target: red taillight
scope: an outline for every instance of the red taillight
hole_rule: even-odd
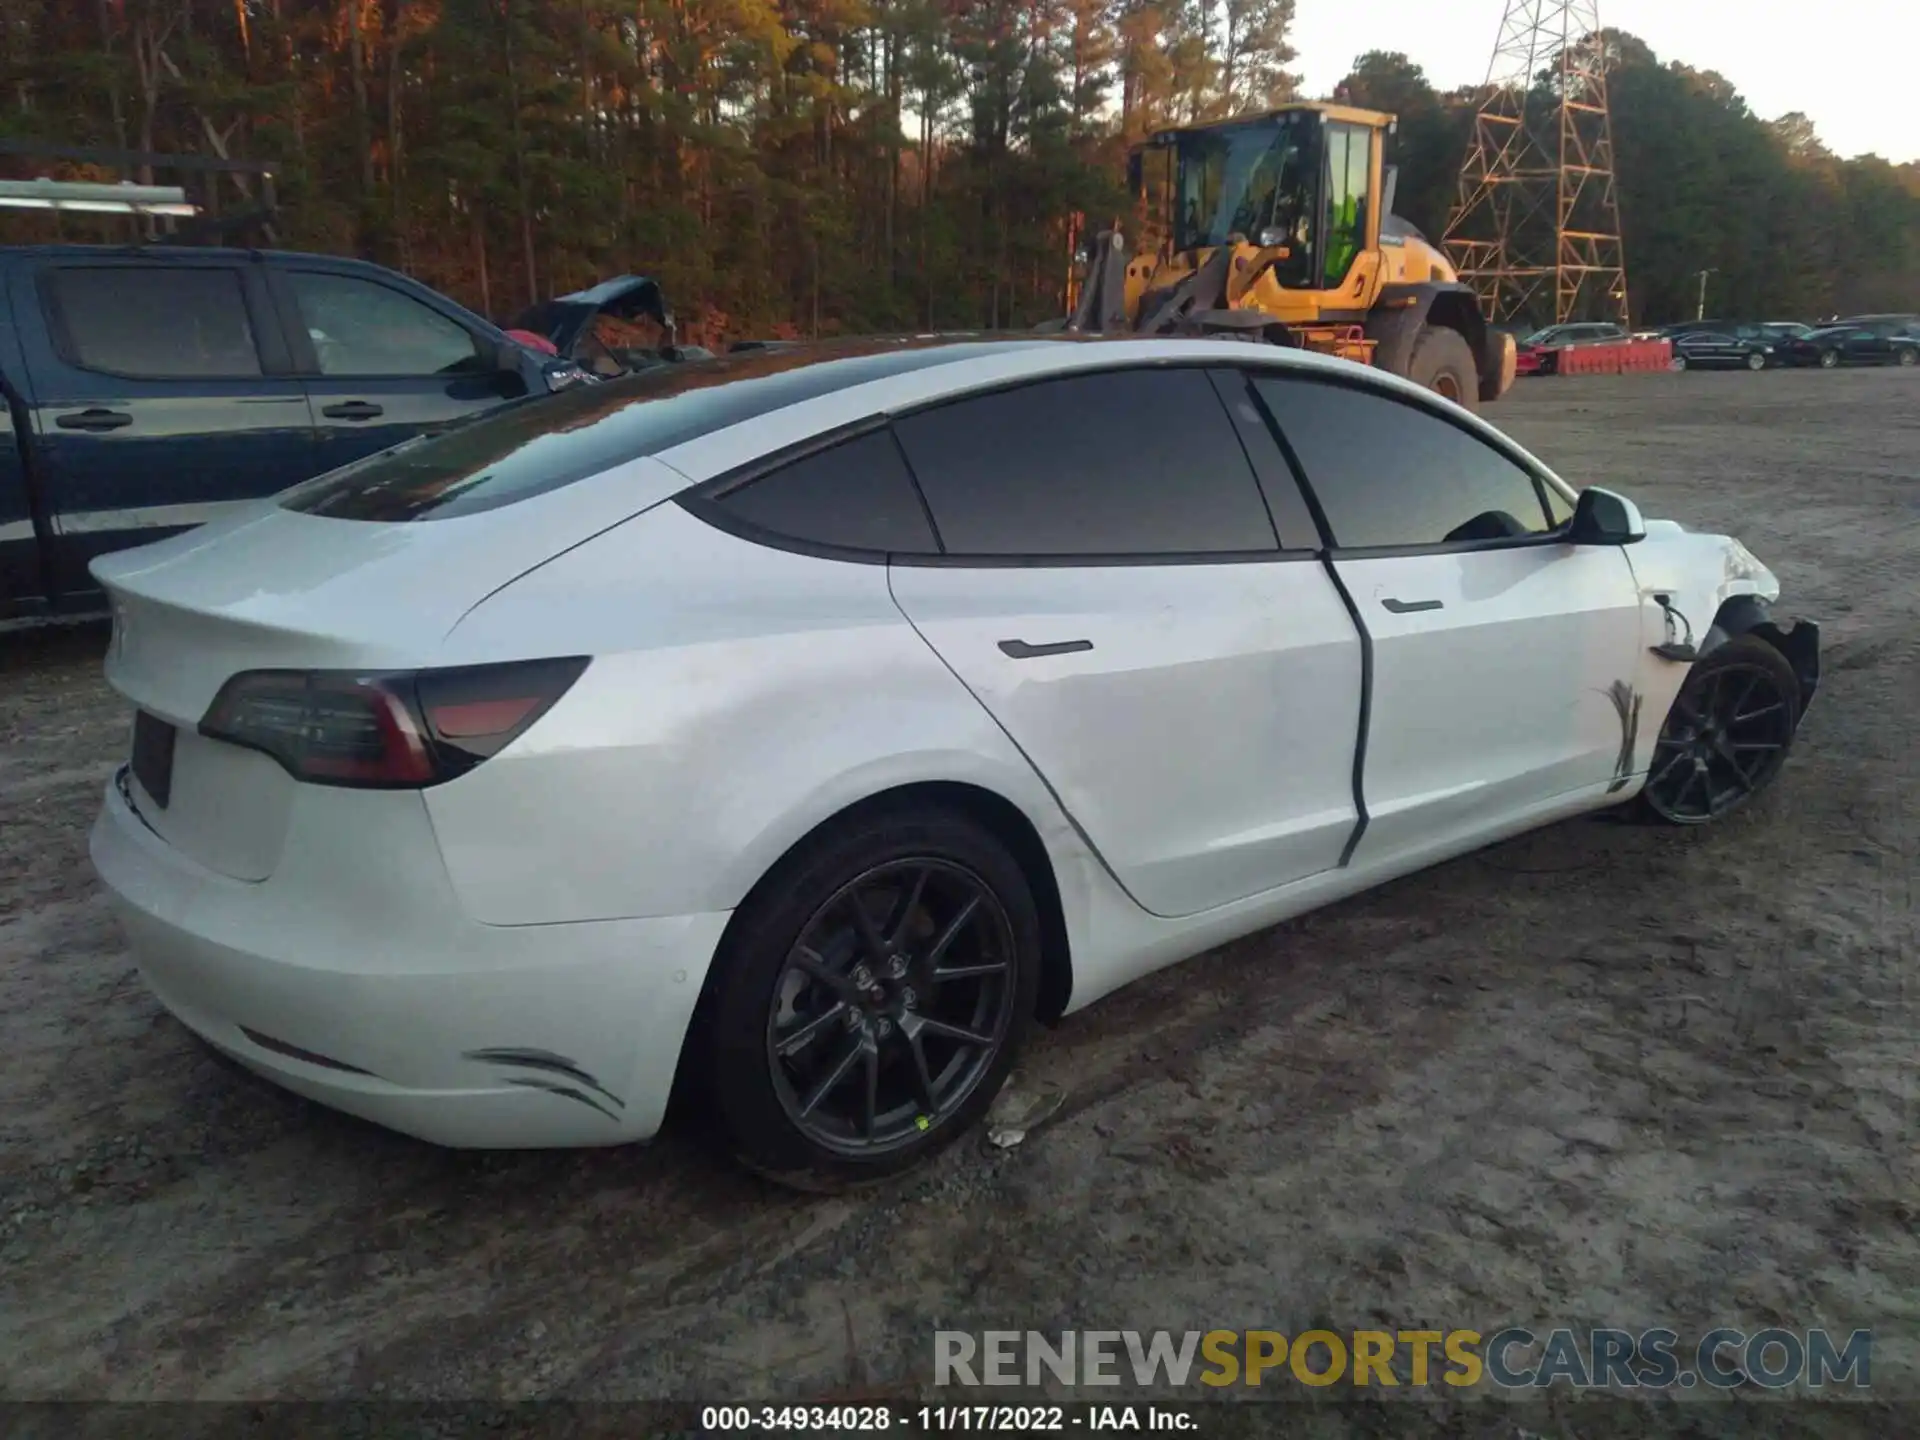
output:
[[[560,698],[587,666],[585,658],[568,658],[408,672],[254,671],[235,675],[223,686],[199,727],[201,734],[268,753],[297,779],[323,784],[367,788],[419,788],[455,778],[506,746]]]

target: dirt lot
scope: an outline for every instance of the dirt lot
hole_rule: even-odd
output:
[[[716,1167],[678,1139],[628,1151],[490,1156],[441,1152],[316,1108],[218,1062],[142,990],[85,857],[85,833],[126,737],[125,715],[98,677],[99,629],[0,643],[0,1396],[24,1397],[769,1397],[789,1400],[928,1378],[934,1327],[1133,1328],[1581,1325],[1875,1327],[1874,1390],[1920,1395],[1914,1105],[1920,585],[1920,383],[1903,371],[1525,381],[1495,417],[1571,478],[1623,488],[1652,513],[1738,534],[1781,573],[1789,604],[1826,622],[1828,678],[1784,780],[1761,804],[1712,833],[1662,833],[1595,820],[1560,826],[1421,875],[1165,972],[1072,1019],[1037,1044],[1024,1074],[1069,1092],[1063,1113],[1013,1152],[966,1140],[921,1178],[852,1198],[798,1199]]]

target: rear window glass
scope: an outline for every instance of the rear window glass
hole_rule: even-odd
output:
[[[918,345],[882,342],[858,347],[815,347],[679,363],[506,406],[431,438],[416,439],[295,487],[279,500],[286,509],[336,518],[388,522],[451,518],[486,511],[566,486],[627,461],[661,452],[692,439],[825,394],[887,376],[1007,347],[997,344]]]
[[[67,360],[83,368],[143,379],[258,377],[262,372],[238,272],[229,268],[197,267],[94,266],[55,269],[44,278],[57,308],[56,342]]]

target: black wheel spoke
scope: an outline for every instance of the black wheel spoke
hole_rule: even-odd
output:
[[[1688,779],[1677,794],[1675,803],[1676,809],[1683,808],[1686,797],[1692,792],[1695,785],[1703,780],[1707,774],[1705,765],[1696,760]],[[1708,804],[1711,808],[1711,791],[1709,782],[1708,789]]]
[[[907,1035],[907,1039],[913,1064],[912,1084],[915,1098],[929,1112],[938,1108],[934,1082],[918,1030]]]
[[[1648,789],[1657,789],[1679,767],[1687,762],[1691,757],[1689,752],[1684,749],[1670,760],[1648,780]]]
[[[1738,791],[1743,794],[1751,791],[1752,785],[1749,778],[1734,759],[1717,744],[1706,759],[1708,773],[1709,809],[1715,808],[1715,792],[1713,786],[1713,777],[1716,765],[1730,775]]]
[[[985,1046],[992,1044],[993,1036],[978,1032],[929,1016],[921,1016],[921,1030],[974,1045]]]
[[[836,1000],[830,1008],[785,1034],[776,1037],[777,1052],[783,1057],[789,1057],[800,1052],[848,1013],[848,1007],[845,1001]]]
[[[847,902],[852,911],[856,931],[870,964],[883,964],[888,956],[888,949],[865,904],[860,892],[857,888],[849,893]]]
[[[849,1037],[847,1044],[828,1071],[808,1094],[799,1109],[803,1117],[810,1114],[844,1079],[860,1056],[865,1046],[860,1036]]]
[[[980,895],[976,892],[963,904],[922,959],[923,966],[930,971],[937,970],[940,960],[972,920],[980,905]]]
[[[1752,742],[1730,741],[1728,747],[1733,753],[1753,752],[1757,753],[1766,752],[1774,752],[1782,750],[1784,746],[1777,742]]]
[[[915,876],[911,889],[904,892],[888,921],[887,938],[890,945],[898,949],[906,937],[906,932],[914,911],[920,906],[931,871],[922,868]]]
[[[1758,710],[1743,714],[1736,712],[1731,718],[1728,724],[1743,724],[1776,713],[1784,711],[1785,706],[1783,701],[1776,700]]]
[[[929,980],[936,985],[962,979],[966,979],[1005,972],[1008,968],[1006,962],[1000,962],[953,966],[933,971]]]
[[[801,972],[831,989],[845,1001],[857,1001],[862,997],[859,989],[848,976],[835,970],[816,952],[802,945],[796,951],[791,962]]]

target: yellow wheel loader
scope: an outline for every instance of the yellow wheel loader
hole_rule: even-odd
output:
[[[1395,174],[1381,159],[1393,116],[1339,104],[1298,103],[1230,121],[1174,128],[1152,134],[1129,154],[1128,179],[1146,229],[1131,246],[1118,229],[1103,231],[1085,251],[1069,294],[1070,317],[1051,326],[1071,333],[1227,335],[1333,353],[1401,374],[1471,409],[1501,396],[1513,382],[1516,353],[1511,335],[1488,329],[1477,299],[1437,247],[1391,210]]]

